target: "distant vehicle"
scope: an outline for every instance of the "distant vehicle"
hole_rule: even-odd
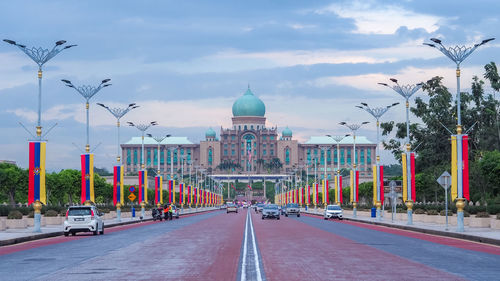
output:
[[[281,206],[279,207],[280,213],[281,215],[285,215],[286,206]]]
[[[277,205],[273,204],[268,204],[264,206],[262,212],[262,220],[264,220],[266,218],[275,218],[279,220],[280,219],[280,215],[279,210]]]
[[[228,207],[226,206],[228,205],[224,204],[220,206],[220,209],[225,209]]]
[[[256,211],[258,212],[262,212],[263,210],[264,204],[262,203],[258,203],[256,207]]]
[[[287,217],[290,215],[297,215],[297,217],[300,217],[300,208],[298,204],[294,203],[290,203],[286,205],[285,214],[286,218]]]
[[[231,203],[228,203],[227,206],[227,213],[232,212],[238,213],[238,208],[235,204]]]
[[[66,214],[66,218],[64,222],[64,228],[63,230],[64,236],[68,236],[70,234],[74,235],[78,232],[91,232],[95,235],[100,234],[104,234],[104,223],[101,217],[103,214],[97,210],[96,206],[72,206],[68,208]]]
[[[327,205],[327,206],[325,209],[324,215],[324,219],[327,220],[331,218],[336,218],[340,220],[344,219],[343,218],[343,213],[342,208],[338,205]]]
[[[175,205],[171,205],[172,211],[173,211],[172,213],[172,217],[176,217],[174,218],[179,219],[180,215],[180,209],[176,207],[178,206]]]

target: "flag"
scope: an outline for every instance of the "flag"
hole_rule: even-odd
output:
[[[198,191],[196,187],[194,187],[194,197],[193,199],[195,204],[198,205],[198,200],[197,202],[198,198]]]
[[[341,204],[343,203],[342,194],[342,176],[340,175],[336,175],[335,178],[335,200],[337,204]]]
[[[143,200],[146,204],[148,202],[147,199],[147,171],[145,170],[141,170],[138,172],[139,176],[139,202],[140,204]]]
[[[413,152],[406,152],[402,154],[403,179],[403,203],[409,200],[416,201],[415,186],[415,156]],[[452,197],[453,195],[453,188],[452,190]],[[452,162],[452,168],[453,166],[453,160]],[[452,181],[453,183],[453,176]],[[452,138],[453,141],[453,135]],[[453,167],[452,170],[453,173]]]
[[[162,176],[157,175],[156,177],[155,175],[155,204],[159,204],[157,203],[163,204],[162,189]]]
[[[175,203],[175,180],[170,180],[168,181],[169,187],[168,185],[169,195],[169,204]]]
[[[233,184],[231,182],[231,187],[232,187],[235,192],[236,190]]]
[[[248,184],[247,186],[251,191],[252,189],[252,188],[250,184]]]
[[[354,202],[358,202],[358,198],[359,192],[358,194],[359,180],[359,171],[356,170],[356,171],[351,170],[350,173],[350,182],[351,186],[350,191],[350,199],[351,203]]]
[[[29,142],[29,181],[28,200],[28,204],[32,205],[31,204],[36,201],[40,201],[41,203],[46,204],[45,170],[46,146],[46,142],[39,141],[41,142]]]
[[[179,202],[180,204],[184,204],[184,184],[182,183],[180,184],[179,185],[179,193],[180,191]]]
[[[87,154],[81,154],[81,202],[83,205],[85,201],[95,202],[94,195],[94,183],[93,162],[94,154]]]
[[[191,191],[191,187],[189,184],[187,187],[187,202],[190,206],[192,202],[192,196],[191,198],[192,194]]]
[[[119,166],[114,166],[114,171],[113,192],[113,202],[116,207],[117,202],[123,204],[124,202],[123,178],[124,177],[123,168],[120,164]]]
[[[307,195],[306,199],[307,205],[310,205],[310,187],[311,186],[307,185]]]
[[[452,165],[451,169],[452,183],[451,188],[452,200],[455,200],[457,198],[464,198],[470,201],[469,190],[469,181],[468,146],[468,135],[452,135]],[[458,142],[460,142],[461,137],[462,149],[462,190],[459,190],[458,185]]]
[[[327,180],[325,180],[325,200],[324,198],[325,205],[328,205],[329,203],[329,181]]]
[[[319,188],[318,183],[315,183],[315,205],[319,203]]]

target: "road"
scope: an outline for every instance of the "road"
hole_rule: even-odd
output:
[[[57,237],[0,248],[0,279],[5,280],[403,280],[418,279],[441,280],[499,280],[500,247],[395,229],[346,221],[325,221],[318,217],[303,215],[299,218],[282,216],[280,220],[262,220],[258,214],[241,208],[237,214],[218,211],[187,216],[169,222],[149,222],[106,229],[105,235],[94,236],[82,234],[72,237]]]

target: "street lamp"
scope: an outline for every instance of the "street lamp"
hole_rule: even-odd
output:
[[[100,84],[96,87],[88,85],[77,86],[73,85],[71,81],[64,79],[60,80],[65,83],[65,85],[76,90],[86,101],[86,141],[85,152],[88,153],[90,152],[89,139],[89,100],[95,95],[103,88],[110,86],[112,85],[107,83],[112,79],[106,79],[102,80]]]
[[[165,136],[152,136],[151,134],[147,134],[147,136],[153,139],[157,142],[158,147],[157,148],[157,174],[155,177],[155,200],[158,208],[160,208],[162,203],[163,203],[162,196],[162,179],[160,167],[160,145],[162,141],[171,136],[172,135],[168,134]]]
[[[353,204],[353,217],[357,217],[357,211],[358,189],[358,185],[359,173],[356,166],[357,164],[356,141],[356,132],[361,126],[370,123],[365,121],[359,124],[349,124],[345,122],[341,122],[338,124],[345,126],[351,130],[353,138],[353,147],[354,161],[350,175],[351,181],[350,179],[351,187],[351,201]]]
[[[373,108],[369,107],[367,103],[361,103],[362,106],[355,106],[366,111],[370,114],[376,119],[377,135],[376,158],[376,171],[373,171],[375,180],[374,184],[376,187],[376,194],[374,194],[374,203],[377,209],[376,214],[377,220],[381,220],[381,207],[383,203],[384,197],[383,191],[381,188],[381,183],[383,182],[383,178],[381,178],[380,156],[379,143],[379,132],[380,124],[379,120],[390,108],[395,106],[400,103],[394,103],[385,107],[377,107]]]
[[[142,142],[141,151],[142,155],[141,160],[141,170],[138,171],[139,177],[139,199],[141,207],[141,215],[143,219],[145,216],[145,205],[147,202],[147,190],[148,186],[147,175],[147,170],[145,170],[144,157],[144,135],[146,130],[152,126],[158,125],[156,121],[151,122],[146,124],[135,124],[132,122],[127,122],[128,125],[136,128],[142,132]]]
[[[337,172],[335,176],[335,194],[336,194],[335,198],[336,204],[342,204],[342,177],[340,173],[340,142],[346,137],[350,135],[348,134],[347,134],[343,136],[338,136],[326,135],[326,136],[331,138],[336,142],[337,146]]]
[[[117,120],[117,166],[114,166],[114,193],[113,191],[114,199],[114,203],[116,207],[117,211],[117,221],[121,222],[121,206],[124,200],[123,179],[124,170],[121,164],[121,160],[120,153],[121,155],[120,146],[120,119],[127,113],[131,110],[140,107],[133,103],[129,104],[127,108],[111,108],[101,103],[96,104],[108,110]]]
[[[120,119],[126,114],[133,109],[140,107],[134,103],[129,104],[128,107],[124,108],[111,108],[101,103],[96,104],[108,110],[117,120],[117,162],[119,166],[121,163],[121,159],[120,154],[121,156],[120,143]]]
[[[29,48],[12,40],[4,39],[3,41],[17,47],[34,61],[38,66],[38,116],[36,130],[36,137],[29,131],[25,128],[33,138],[29,142],[29,175],[28,204],[33,204],[34,212],[34,232],[41,232],[41,213],[42,203],[46,205],[45,180],[45,161],[46,141],[41,140],[48,132],[42,137],[41,114],[42,84],[42,71],[43,65],[58,54],[63,50],[76,46],[76,45],[64,45],[67,41],[61,40],[56,42],[54,46],[51,50],[40,47],[33,47]]]
[[[415,94],[423,85],[423,83],[418,83],[414,85],[409,84],[407,85],[400,85],[397,79],[393,78],[389,79],[395,84],[391,86],[385,83],[377,83],[390,88],[405,98],[406,112],[406,151],[402,155],[403,181],[403,200],[407,207],[407,225],[413,225],[412,214],[413,202],[415,202],[416,198],[414,182],[415,174],[415,164],[414,166],[415,153],[411,151],[410,136],[409,104],[409,100],[413,94]]]
[[[451,136],[452,148],[452,200],[456,198],[457,214],[457,231],[462,232],[464,231],[464,215],[463,210],[465,206],[465,200],[469,200],[468,171],[468,135],[462,134],[461,111],[460,75],[460,64],[473,52],[479,47],[495,39],[495,38],[486,39],[471,46],[458,45],[446,48],[440,39],[434,38],[429,39],[435,43],[423,43],[423,44],[437,49],[450,59],[456,64],[457,90],[456,94],[457,106],[457,134]]]
[[[39,67],[38,72],[39,91],[38,92],[38,118],[36,130],[37,140],[40,141],[42,140],[41,119],[41,109],[42,87],[42,71],[43,65],[62,51],[78,45],[70,45],[62,46],[67,42],[64,40],[60,40],[56,42],[54,46],[51,50],[40,47],[37,48],[35,47],[28,48],[24,45],[18,43],[12,40],[4,39],[3,41],[12,45],[16,46],[23,52],[33,60]]]

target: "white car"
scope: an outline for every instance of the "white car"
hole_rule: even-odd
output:
[[[236,205],[232,203],[228,203],[227,206],[227,213],[232,212],[238,213],[238,209],[237,205]]]
[[[102,219],[102,213],[99,212],[95,206],[72,206],[67,209],[66,215],[66,219],[64,222],[64,235],[67,236],[71,233],[73,235],[78,232],[91,232],[95,235],[100,234],[104,234],[104,223]]]
[[[327,206],[325,209],[324,215],[324,219],[327,220],[331,218],[336,218],[340,220],[344,219],[343,218],[343,213],[342,208],[338,205],[327,205]]]

